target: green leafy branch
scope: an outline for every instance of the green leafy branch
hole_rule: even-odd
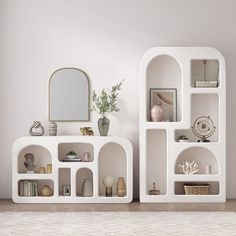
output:
[[[92,109],[90,110],[98,112],[102,117],[107,117],[110,113],[114,112],[118,112],[120,110],[118,107],[117,101],[118,97],[123,81],[121,81],[121,82],[113,86],[112,87],[111,91],[107,91],[104,89],[103,88],[100,95],[98,95],[93,89],[92,100],[93,102]]]

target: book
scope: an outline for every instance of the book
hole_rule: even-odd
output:
[[[37,183],[38,182],[34,182],[35,194],[35,196],[38,196]]]
[[[31,183],[32,182],[28,181],[28,187],[27,191],[28,189],[27,196],[30,197],[31,195],[31,190],[30,185],[31,187]]]
[[[21,181],[19,183],[19,196],[24,196],[24,183],[25,182]]]
[[[28,182],[29,181],[25,180],[23,182],[23,196],[28,196]]]

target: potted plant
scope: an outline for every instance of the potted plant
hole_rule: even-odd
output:
[[[101,92],[101,94],[97,94],[93,89],[92,101],[93,101],[92,111],[96,111],[99,113],[100,117],[98,121],[98,126],[99,132],[101,136],[107,136],[110,124],[110,120],[106,117],[111,113],[113,112],[117,112],[121,109],[118,108],[117,100],[123,81],[121,81],[121,82],[113,86],[112,87],[111,91],[108,91],[104,89]]]

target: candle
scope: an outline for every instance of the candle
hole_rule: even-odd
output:
[[[211,165],[205,165],[205,174],[211,174]]]

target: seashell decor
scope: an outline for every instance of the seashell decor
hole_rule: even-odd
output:
[[[191,161],[184,161],[182,164],[178,164],[179,170],[185,174],[191,174],[189,175],[197,173],[199,170],[199,166],[195,161],[189,162]]]

